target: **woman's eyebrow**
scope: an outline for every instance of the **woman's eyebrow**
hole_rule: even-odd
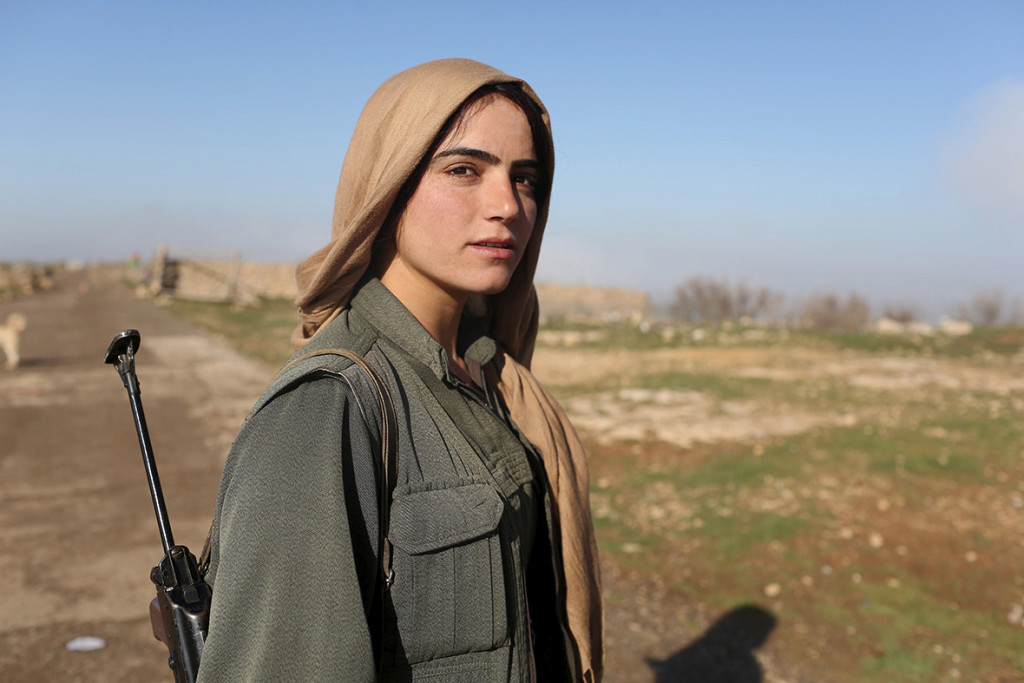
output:
[[[464,147],[458,147],[443,151],[436,154],[434,160],[452,156],[466,156],[478,159],[492,165],[496,165],[501,162],[500,158],[493,154],[479,149]]]
[[[457,147],[439,152],[434,156],[434,160],[452,156],[466,156],[478,159],[492,165],[496,165],[501,163],[501,159],[495,155],[489,152],[475,148],[461,147]],[[523,167],[539,168],[539,162],[534,159],[524,159],[513,162],[512,166]]]

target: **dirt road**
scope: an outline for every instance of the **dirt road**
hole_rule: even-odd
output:
[[[273,374],[273,367],[253,362],[164,311],[151,300],[135,298],[121,283],[119,270],[91,270],[62,276],[54,289],[0,304],[0,321],[15,311],[26,314],[30,324],[23,338],[21,368],[0,372],[0,577],[0,681],[170,681],[165,649],[151,636],[147,608],[154,592],[147,571],[160,559],[160,544],[125,390],[115,370],[101,361],[115,332],[132,326],[143,333],[137,363],[145,409],[176,541],[199,551],[209,526],[224,458],[240,423]],[[608,564],[603,568],[607,613],[607,681],[679,680],[674,670],[698,671],[719,647],[702,632],[708,621],[658,583],[624,574]],[[775,677],[771,657],[760,656],[761,669],[749,653],[734,662],[741,681],[799,680],[796,676]],[[728,618],[747,633],[765,631],[764,613],[742,609]],[[86,653],[66,650],[66,643],[80,636],[98,636],[106,642],[104,648]]]
[[[146,607],[153,594],[147,571],[160,557],[160,542],[125,390],[115,370],[101,362],[108,344],[118,330],[132,326],[143,333],[137,364],[143,399],[176,541],[199,551],[212,515],[222,462],[238,425],[274,370],[248,360],[178,320],[149,300],[136,299],[120,282],[118,271],[96,270],[68,274],[51,290],[0,304],[0,321],[16,310],[28,316],[29,326],[23,337],[22,366],[13,371],[0,370],[0,577],[0,681],[172,681],[162,645],[150,635]],[[67,651],[65,644],[78,636],[98,636],[106,641],[104,649],[88,652]]]

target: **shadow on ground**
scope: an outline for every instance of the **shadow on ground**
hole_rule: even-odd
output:
[[[721,617],[700,637],[665,660],[646,660],[655,675],[655,683],[678,683],[691,681],[705,683],[760,683],[763,679],[763,672],[755,656],[755,651],[765,643],[778,621],[770,612],[753,605],[743,605],[733,609]]]

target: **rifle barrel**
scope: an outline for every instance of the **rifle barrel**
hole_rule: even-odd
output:
[[[175,545],[164,500],[158,472],[150,441],[149,434],[136,380],[128,389],[129,400],[134,419],[155,513],[165,554],[169,554],[171,549]]]

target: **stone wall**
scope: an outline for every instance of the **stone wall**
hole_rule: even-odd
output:
[[[645,292],[625,289],[538,283],[536,287],[540,304],[542,319],[559,319],[569,321],[609,322],[624,321],[638,322],[651,314],[650,296]]]
[[[165,293],[178,298],[207,301],[222,301],[247,305],[260,298],[293,299],[297,293],[295,278],[295,264],[252,262],[243,261],[238,258],[223,259],[177,258],[163,249],[158,249],[153,261],[151,291],[155,293]]]
[[[164,293],[183,299],[231,302],[244,305],[255,302],[258,298],[275,298],[294,299],[297,294],[294,264],[249,262],[234,258],[221,259],[176,257],[163,249],[158,249],[152,265],[153,282],[150,289],[154,293]],[[646,292],[622,289],[538,283],[537,288],[542,316],[546,319],[574,321],[605,322],[630,320],[636,322],[650,315],[650,300]]]
[[[295,278],[296,263],[288,263],[242,262],[240,273],[240,280],[262,296],[268,298],[275,298],[294,299],[297,295],[297,286]]]
[[[233,291],[240,290],[249,295],[266,298],[294,298],[297,293],[295,278],[295,264],[233,261],[180,260],[168,262],[176,270],[175,295],[184,298],[208,300],[230,300]]]
[[[44,290],[52,288],[53,284],[54,267],[23,263],[14,264],[0,264],[0,298],[6,298],[19,294],[31,294],[39,290]]]

